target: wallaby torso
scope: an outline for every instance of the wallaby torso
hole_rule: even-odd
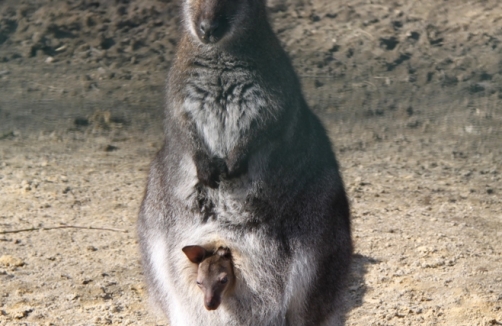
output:
[[[338,301],[348,269],[352,250],[348,203],[331,145],[319,120],[308,108],[302,95],[298,80],[288,59],[266,20],[265,0],[185,0],[183,10],[185,29],[168,80],[165,143],[152,164],[147,189],[140,213],[138,228],[146,277],[152,297],[167,315],[172,325],[336,325],[338,318]],[[223,242],[231,248],[237,281],[233,294],[225,305],[214,311],[206,311],[195,298],[200,295],[189,276],[190,263],[180,249],[192,243],[211,244]]]

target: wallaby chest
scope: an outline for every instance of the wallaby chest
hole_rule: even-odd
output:
[[[181,89],[182,97],[181,113],[189,118],[195,126],[198,135],[206,145],[211,153],[216,156],[225,157],[256,123],[260,123],[260,120],[266,119],[272,110],[268,94],[263,86],[257,73],[247,67],[236,64],[205,64],[197,63],[192,66]]]

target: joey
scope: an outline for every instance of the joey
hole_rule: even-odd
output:
[[[235,282],[235,278],[233,270],[231,253],[229,249],[220,247],[215,252],[209,251],[201,246],[193,245],[195,246],[185,246],[182,250],[191,262],[198,265],[198,269],[196,281],[197,286],[201,289],[204,295],[204,305],[207,310],[216,310],[221,303],[223,298],[230,292]]]

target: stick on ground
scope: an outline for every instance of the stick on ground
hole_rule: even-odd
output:
[[[127,230],[110,228],[96,227],[86,226],[64,225],[60,225],[62,226],[48,227],[37,227],[24,229],[12,230],[4,231],[0,231],[0,234],[8,234],[26,232],[44,230],[65,229],[69,228],[76,229],[98,230],[106,231],[119,232],[127,233],[128,231]]]

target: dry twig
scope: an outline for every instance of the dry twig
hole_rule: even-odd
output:
[[[129,232],[127,230],[110,228],[94,227],[90,226],[86,226],[64,225],[60,225],[62,226],[48,227],[36,227],[24,229],[12,230],[4,231],[0,231],[0,234],[6,234],[19,233],[26,232],[43,230],[44,231],[48,230],[61,229],[68,229],[66,228],[77,229],[98,230],[104,231],[121,232],[125,233]]]

